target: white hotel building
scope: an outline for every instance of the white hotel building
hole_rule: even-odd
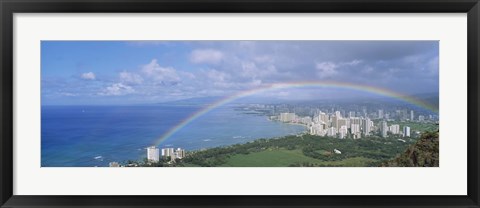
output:
[[[153,146],[147,148],[147,158],[149,161],[158,162],[160,157],[160,151],[157,147]]]
[[[406,137],[410,137],[410,127],[406,126],[404,126],[403,131],[403,136]]]
[[[164,157],[170,157],[170,158],[172,161],[178,158],[179,159],[181,159],[185,157],[186,153],[184,149],[178,148],[176,150],[173,148],[163,148],[162,150],[162,154],[160,154]]]

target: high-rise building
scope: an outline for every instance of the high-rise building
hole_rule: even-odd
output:
[[[179,159],[181,159],[185,157],[186,153],[184,149],[178,148],[177,149],[171,148],[163,148],[162,151],[162,156],[165,157],[170,157],[170,160],[173,161],[178,158]]]
[[[355,117],[356,114],[355,111],[350,111],[349,114],[349,118]]]
[[[339,127],[340,128],[343,126],[347,126],[347,123],[348,119],[342,118],[338,119],[337,120],[337,124]]]
[[[351,127],[351,132],[352,134],[356,134],[360,133],[360,125],[358,124],[353,124],[352,122]]]
[[[319,117],[320,119],[319,120],[325,123],[329,122],[328,121],[328,115],[322,112],[320,112]]]
[[[331,127],[338,128],[339,127],[338,122],[339,117],[338,117],[334,115],[334,116],[331,117],[331,123],[332,121],[331,126]]]
[[[410,112],[410,120],[413,121],[414,119],[414,112],[412,109]]]
[[[419,121],[424,121],[425,119],[426,118],[422,115],[419,115],[418,118]]]
[[[315,124],[314,124],[310,126],[309,129],[310,135],[315,135],[315,129],[314,128]]]
[[[381,109],[379,110],[378,111],[378,117],[379,119],[383,119],[383,110]]]
[[[324,136],[325,135],[324,128],[324,124],[318,123],[313,125],[310,128],[310,133],[311,135],[315,135]]]
[[[359,117],[354,117],[350,118],[350,124],[356,124],[361,125],[362,121],[363,120]]]
[[[391,125],[389,128],[389,131],[393,134],[400,134],[400,126],[397,124],[393,124],[395,125]]]
[[[163,157],[167,157],[173,155],[174,153],[174,148],[163,148],[162,151],[162,155]]]
[[[352,123],[351,126],[351,133],[354,139],[359,139],[361,137],[360,124],[356,124]]]
[[[401,115],[402,113],[401,120],[407,120],[408,118],[408,110],[407,109],[403,109],[402,111],[401,109]]]
[[[381,127],[380,131],[381,129],[381,136],[385,138],[388,136],[388,131],[389,129],[386,121],[382,121],[380,127]]]
[[[344,139],[346,136],[348,132],[348,129],[346,125],[344,125],[340,127],[339,132],[339,137],[340,139]]]
[[[178,156],[174,153],[175,154],[170,155],[170,161],[175,161],[175,160],[177,157]]]
[[[285,122],[291,122],[296,119],[296,117],[295,113],[281,113],[280,116],[280,121]]]
[[[365,118],[367,119],[364,119],[363,123],[362,130],[365,136],[371,135],[370,134],[371,130],[372,130],[373,123],[369,118]]]
[[[159,160],[160,152],[158,148],[154,146],[152,146],[147,148],[147,158],[149,161],[158,162]]]
[[[185,150],[180,148],[176,148],[178,149],[175,151],[176,158],[183,159],[181,158],[185,157]]]
[[[327,136],[333,137],[336,136],[337,132],[337,129],[335,127],[331,127],[327,129]]]
[[[335,111],[335,115],[337,118],[341,118],[342,116],[340,111]]]
[[[307,117],[302,117],[300,120],[301,123],[306,124],[310,124],[312,122],[312,118],[309,116],[305,116]]]
[[[406,126],[404,126],[403,131],[403,136],[406,137],[410,137],[410,127]]]

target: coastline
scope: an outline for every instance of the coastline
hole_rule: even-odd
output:
[[[293,125],[298,125],[303,126],[307,129],[310,127],[306,124],[299,123],[285,122],[281,122],[283,123]]]
[[[270,119],[267,115],[267,118],[266,119],[273,122],[276,122],[284,124],[297,125],[303,126],[307,129],[305,130],[308,131],[309,125],[301,123],[291,122],[284,122],[277,120]]]
[[[308,131],[309,125],[301,123],[288,122],[284,122],[276,120],[273,120],[267,117],[267,120],[274,122],[282,123],[283,124],[294,125],[301,126],[305,127],[305,130],[301,133],[308,133],[309,129]],[[285,136],[287,136],[286,134]]]

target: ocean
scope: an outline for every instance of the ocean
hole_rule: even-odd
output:
[[[98,167],[108,166],[109,161],[124,162],[128,160],[141,160],[146,157],[146,147],[153,145],[163,134],[201,108],[201,106],[150,106],[42,106],[41,125],[41,167]],[[255,114],[248,114],[243,111],[235,110],[233,106],[223,106],[210,111],[187,125],[160,144],[159,148],[169,147],[193,150],[243,143],[262,138],[272,138],[301,133],[306,130],[304,126],[288,124],[268,120],[266,116]]]

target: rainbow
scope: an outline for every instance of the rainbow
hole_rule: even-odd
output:
[[[274,90],[291,88],[312,87],[318,87],[331,88],[346,89],[367,92],[404,101],[413,105],[435,112],[439,112],[436,107],[410,96],[404,95],[397,92],[386,89],[365,85],[334,81],[305,81],[301,82],[293,82],[269,84],[262,87],[244,91],[237,93],[214,102],[195,112],[172,128],[155,141],[155,146],[159,145],[174,134],[187,125],[203,115],[219,107],[238,99],[259,93]]]

